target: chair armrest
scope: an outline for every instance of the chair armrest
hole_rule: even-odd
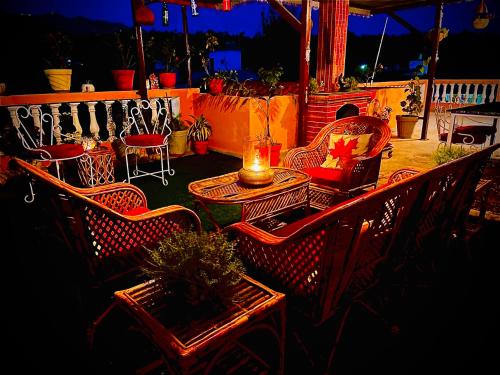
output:
[[[311,168],[319,166],[325,161],[326,157],[326,152],[320,152],[319,146],[312,148],[308,146],[304,147],[300,147],[290,150],[286,155],[283,162],[284,166],[288,168],[297,169],[302,170],[300,169]]]
[[[422,170],[414,168],[403,168],[394,172],[389,176],[388,181],[387,183],[390,184],[398,182],[418,174],[422,173]]]

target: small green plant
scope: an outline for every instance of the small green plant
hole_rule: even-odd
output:
[[[48,68],[61,68],[63,69],[71,67],[71,56],[73,48],[73,44],[71,39],[67,35],[60,32],[50,32],[45,35],[42,39],[43,49],[48,52],[44,59],[46,64]]]
[[[159,242],[156,248],[147,250],[146,262],[142,269],[143,273],[150,278],[158,280],[165,285],[167,292],[192,305],[197,305],[205,302],[228,303],[232,301],[231,287],[238,284],[245,270],[241,261],[234,254],[235,242],[229,241],[223,233],[213,233],[189,231],[175,233]]]
[[[439,147],[432,155],[433,159],[437,165],[440,165],[448,162],[465,156],[470,154],[472,152],[466,150],[461,147],[455,146],[449,147]]]
[[[310,95],[311,94],[319,93],[324,86],[324,82],[322,82],[318,83],[317,79],[315,77],[311,77],[309,80],[309,84],[308,86]]]
[[[180,113],[175,116],[172,116],[171,120],[170,121],[170,126],[172,131],[178,131],[187,130],[188,128],[188,126],[187,126],[182,118],[181,113]]]
[[[192,115],[193,121],[189,123],[190,126],[188,132],[188,138],[196,142],[202,142],[207,141],[212,133],[212,128],[210,124],[203,114],[197,117]]]
[[[402,111],[411,116],[418,116],[422,110],[423,106],[421,94],[421,89],[419,79],[416,73],[415,75],[410,81],[404,91],[406,94],[407,92],[406,100],[402,101],[401,102]]]
[[[259,77],[261,81],[265,86],[267,90],[267,96],[259,96],[257,102],[259,109],[265,114],[266,118],[266,124],[264,134],[265,137],[269,137],[273,146],[276,142],[271,135],[270,128],[270,105],[272,98],[280,93],[282,88],[279,84],[284,72],[283,68],[278,65],[270,69],[259,68],[258,73]],[[264,100],[266,107],[265,109],[262,107],[259,100]]]
[[[133,69],[135,65],[133,49],[134,45],[134,37],[131,31],[125,30],[120,30],[119,32],[115,32],[113,36],[113,42],[115,49],[115,54],[116,58],[115,67],[123,69]]]
[[[342,73],[338,79],[339,86],[341,91],[348,91],[353,90],[357,88],[359,84],[358,80],[353,76],[343,77]]]

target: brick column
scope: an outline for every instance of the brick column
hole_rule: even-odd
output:
[[[325,91],[328,92],[338,91],[338,85],[337,80],[340,74],[344,73],[349,7],[349,0],[320,0],[319,17],[318,49],[317,56],[317,72],[316,77],[319,82],[323,81],[325,84]]]

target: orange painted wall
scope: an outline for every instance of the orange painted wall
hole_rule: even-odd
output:
[[[380,102],[381,108],[388,106],[392,108],[389,124],[393,133],[397,132],[396,116],[404,114],[402,111],[400,103],[406,98],[406,94],[403,87],[392,87],[390,88],[377,88],[375,95],[375,99],[376,99]],[[374,108],[369,108],[369,115],[373,114],[370,112]]]
[[[264,133],[265,125],[265,115],[257,103],[258,98],[229,96],[223,95],[213,96],[209,94],[199,94],[194,100],[194,110],[197,115],[203,114],[212,125],[213,133],[209,140],[210,149],[236,156],[241,157],[243,149],[243,139],[248,136],[256,136]],[[270,123],[271,135],[275,141],[282,144],[282,152],[297,146],[297,123],[298,103],[295,96],[288,95],[286,96],[277,96],[272,99],[270,107]],[[265,109],[265,102],[260,100],[262,108]]]

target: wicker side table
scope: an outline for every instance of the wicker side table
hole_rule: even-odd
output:
[[[235,286],[235,303],[221,311],[209,314],[202,313],[191,319],[179,319],[175,303],[169,303],[165,296],[165,292],[161,284],[153,280],[125,290],[115,292],[116,303],[137,322],[142,332],[160,351],[165,365],[169,373],[191,374],[196,373],[284,373],[285,339],[285,295],[274,291],[244,275],[239,285]]]
[[[113,159],[113,151],[105,147],[101,148],[97,148],[86,151],[82,157],[78,161],[78,173],[82,185],[89,187],[94,187],[115,182]]]

